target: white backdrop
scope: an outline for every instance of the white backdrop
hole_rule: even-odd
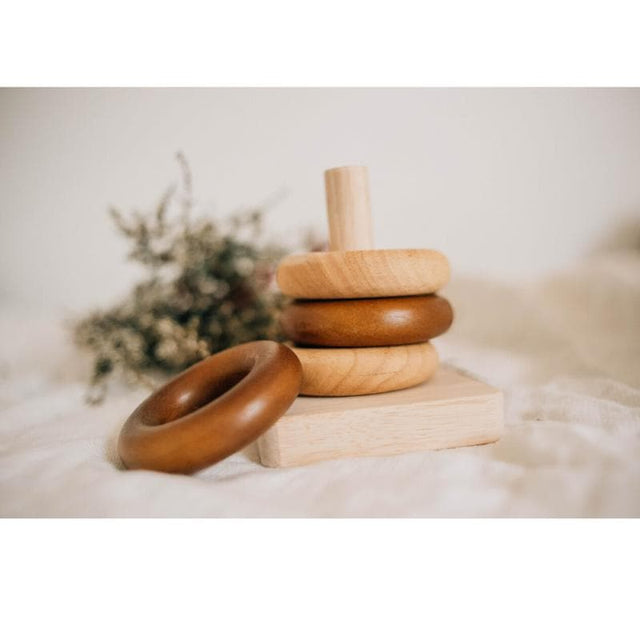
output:
[[[295,232],[311,226],[324,231],[323,169],[344,164],[369,165],[376,240],[378,247],[433,247],[448,254],[455,272],[522,281],[564,266],[592,248],[607,229],[640,211],[640,91],[601,89],[158,89],[18,90],[0,90],[0,290],[3,299],[70,311],[108,302],[126,290],[138,273],[123,261],[126,245],[115,233],[106,213],[110,203],[126,210],[151,206],[178,174],[174,153],[182,149],[192,166],[196,199],[223,214],[244,205],[256,205],[283,190],[287,193],[269,212],[268,225],[271,235],[293,240]]]

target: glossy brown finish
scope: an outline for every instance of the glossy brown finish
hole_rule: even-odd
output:
[[[256,341],[231,348],[207,358],[188,369],[154,393],[136,409],[126,422],[120,434],[118,452],[127,468],[182,473],[191,473],[215,463],[241,449],[261,435],[284,414],[299,393],[302,377],[301,363],[287,346],[270,341]]]
[[[282,312],[281,325],[289,339],[300,345],[335,347],[356,347],[389,346],[425,342],[447,331],[453,321],[453,309],[445,298],[435,295],[348,300],[316,301],[297,300]]]

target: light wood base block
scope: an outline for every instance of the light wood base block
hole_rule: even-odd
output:
[[[258,450],[262,464],[269,467],[290,467],[336,458],[367,456],[386,456],[404,453],[491,443],[499,439],[503,430],[503,397],[500,391],[467,375],[446,367],[440,367],[431,381],[412,388],[379,395],[339,398],[321,398],[299,397],[284,416],[258,440]]]
[[[380,393],[402,389],[419,384],[432,377],[438,367],[438,356],[436,350],[429,342],[416,344],[384,347],[342,348],[321,348],[291,347],[302,364],[302,383],[299,394],[313,396],[348,396]]]

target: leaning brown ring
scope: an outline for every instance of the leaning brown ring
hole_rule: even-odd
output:
[[[347,300],[298,300],[285,309],[281,316],[281,325],[288,338],[300,345],[330,347],[363,347],[392,346],[425,342],[445,332],[452,325],[453,315],[452,307],[446,299],[437,295],[413,296]]]
[[[191,473],[215,463],[244,447],[265,432],[277,419],[283,415],[299,393],[302,376],[301,364],[293,352],[286,346],[270,341],[258,341],[244,344],[213,355],[194,365],[155,392],[136,409],[123,426],[118,443],[118,452],[125,466],[131,469],[144,469],[180,473]]]

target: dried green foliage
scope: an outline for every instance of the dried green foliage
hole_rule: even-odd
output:
[[[284,253],[283,247],[259,243],[263,211],[253,210],[237,213],[221,224],[205,216],[193,217],[190,171],[182,155],[178,155],[183,177],[178,191],[171,189],[162,197],[155,211],[125,215],[115,209],[110,212],[117,228],[131,244],[128,258],[142,265],[148,274],[121,303],[108,310],[93,312],[74,326],[74,338],[77,345],[90,351],[94,358],[90,400],[96,402],[104,397],[107,379],[114,373],[122,374],[130,382],[150,382],[149,372],[174,373],[217,351],[251,340],[280,338],[276,319],[284,301],[273,285],[275,266]]]

